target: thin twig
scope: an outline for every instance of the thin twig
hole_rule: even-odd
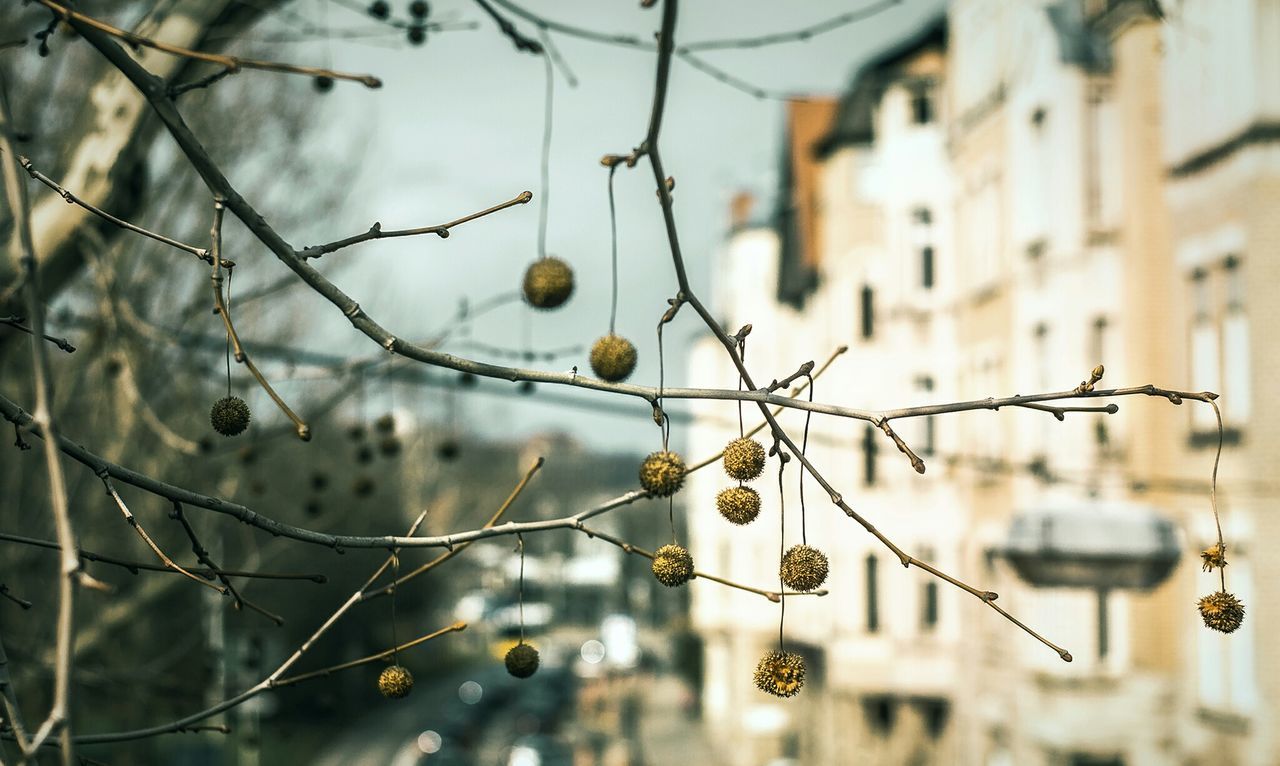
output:
[[[431,234],[435,234],[442,238],[447,238],[452,228],[467,222],[481,218],[502,210],[529,202],[533,196],[531,192],[525,190],[512,199],[485,209],[442,224],[416,228],[386,231],[382,230],[381,223],[375,222],[366,232],[322,245],[310,246],[298,251],[297,256],[303,259],[317,258],[349,246],[373,240]]]
[[[0,583],[0,595],[16,604],[26,611],[33,606],[32,602],[18,596],[12,592],[7,584]]]
[[[18,316],[11,316],[7,317],[0,317],[0,324],[8,325],[20,331],[34,336],[33,330],[22,324],[25,318]],[[68,339],[55,337],[47,334],[42,334],[42,337],[67,353],[74,353],[77,349]]]
[[[223,595],[228,595],[227,589],[223,586],[213,583],[194,574],[177,564],[157,545],[132,513],[116,489],[109,476],[101,477],[107,492],[113,499],[126,521],[153,552],[165,567],[177,572],[202,585],[210,588]]]
[[[451,625],[381,652],[354,660],[301,674],[272,681],[269,686],[276,688],[292,685],[301,682],[331,675],[336,672],[368,664],[385,659],[443,635],[464,630],[468,625],[464,622],[456,622]]]
[[[224,569],[216,571],[194,567],[186,567],[186,571],[200,576],[206,579],[214,579],[219,573],[228,577],[233,577],[275,580],[304,580],[319,584],[326,584],[328,580],[325,574],[291,573],[280,573]],[[76,554],[85,561],[120,567],[135,575],[142,571],[162,572],[179,574],[176,570],[160,565],[120,558],[83,549],[79,549]],[[57,542],[0,532],[0,541],[26,545],[45,549],[58,550]]]
[[[381,88],[381,80],[371,75],[355,74],[314,67],[251,59],[194,50],[154,40],[111,25],[92,17],[70,9],[53,0],[36,0],[72,26],[83,25],[121,40],[133,48],[146,47],[181,57],[214,63],[234,72],[243,69],[253,69],[358,82],[370,88]],[[168,90],[163,93],[168,98]]]
[[[236,608],[246,607],[268,618],[278,626],[283,626],[285,621],[282,617],[244,598],[234,586],[227,575],[212,560],[208,551],[200,541],[194,529],[184,514],[181,504],[175,502],[169,516],[179,522],[192,545],[192,550],[199,562],[208,568],[224,586],[233,599]]]
[[[58,734],[62,747],[63,766],[71,766],[74,756],[70,721],[74,631],[74,581],[80,564],[75,554],[76,542],[70,518],[66,481],[55,439],[45,439],[43,448],[50,493],[50,502],[60,553],[60,575],[58,579],[58,602],[55,635],[56,651],[53,698],[49,713],[23,750],[24,756],[30,756],[53,734]],[[32,239],[29,203],[14,149],[6,83],[0,74],[0,151],[3,155],[3,178],[13,224],[11,251],[19,266],[17,272],[24,275],[24,290],[31,323],[33,374],[35,405],[32,421],[44,434],[57,434],[51,409],[51,380],[45,344],[44,304],[41,297],[38,264]]]
[[[195,256],[206,262],[211,262],[211,257],[208,251],[152,231],[117,217],[87,202],[68,190],[52,179],[36,169],[28,158],[19,155],[18,160],[29,175],[57,193],[70,204],[74,204],[122,229],[144,236]]]
[[[695,570],[690,579],[703,579],[721,584],[728,587],[760,595],[778,604],[783,596],[823,596],[828,595],[828,591],[823,589],[805,592],[796,592],[788,591],[782,592],[758,588],[739,583],[722,577]],[[593,528],[586,527],[581,525],[576,528],[589,537],[601,539],[618,547],[627,553],[641,556],[651,560],[655,559],[655,554],[649,551],[633,545],[622,539]]]

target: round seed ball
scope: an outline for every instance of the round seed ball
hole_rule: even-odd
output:
[[[775,650],[765,654],[758,664],[754,676],[755,685],[763,691],[779,697],[785,698],[797,695],[803,686],[805,677],[805,665],[803,657],[792,652]]]
[[[529,305],[539,309],[554,309],[566,302],[574,291],[574,276],[571,267],[564,261],[555,257],[546,257],[535,261],[528,268],[524,276],[523,285],[524,298]]]
[[[628,378],[634,370],[637,362],[637,350],[629,340],[611,333],[600,338],[594,343],[590,353],[590,364],[593,371],[599,378],[608,382],[619,382]]]
[[[522,641],[510,649],[505,656],[504,661],[507,670],[512,676],[523,679],[531,677],[538,669],[540,664],[539,653],[535,647]]]
[[[828,558],[819,550],[807,545],[795,545],[783,555],[780,565],[780,578],[785,585],[797,591],[806,592],[814,590],[822,585],[826,580],[829,570]]]
[[[411,692],[414,682],[413,676],[407,668],[399,665],[393,665],[384,669],[378,678],[378,690],[385,697],[393,699],[400,699],[405,697]]]
[[[725,447],[723,457],[723,465],[726,472],[729,476],[740,481],[749,481],[758,477],[762,472],[765,464],[766,456],[764,447],[757,441],[750,438],[744,437],[733,440]]]
[[[225,436],[232,436],[242,433],[247,427],[250,421],[250,411],[248,405],[243,399],[233,396],[227,396],[216,401],[210,410],[210,421],[215,431]]]
[[[690,553],[682,546],[675,544],[668,544],[659,548],[652,563],[652,571],[656,579],[667,587],[675,587],[685,584],[692,578],[694,571],[694,565]]]
[[[732,486],[721,491],[717,496],[716,501],[717,507],[722,516],[733,524],[740,525],[748,524],[756,519],[761,509],[761,499],[758,493],[752,488],[743,486]]]
[[[377,418],[374,423],[376,430],[380,433],[386,435],[394,434],[396,423],[394,415],[390,413],[385,413]]]
[[[649,454],[642,463],[639,470],[639,478],[642,488],[655,497],[668,497],[676,493],[683,484],[686,473],[686,466],[680,455],[671,451],[659,451]]]
[[[1206,627],[1224,633],[1232,633],[1242,624],[1245,612],[1244,605],[1233,594],[1223,591],[1219,591],[1201,598],[1198,603],[1198,609]]]

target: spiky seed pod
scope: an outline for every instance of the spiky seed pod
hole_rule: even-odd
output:
[[[402,448],[402,443],[396,436],[388,436],[381,441],[379,445],[379,450],[384,457],[393,457],[399,454]]]
[[[685,547],[675,544],[667,544],[658,549],[653,560],[651,568],[656,579],[667,587],[675,587],[685,584],[693,577],[694,567],[692,557]]]
[[[1203,571],[1207,572],[1217,568],[1225,567],[1227,563],[1225,556],[1225,547],[1216,543],[1201,553]]]
[[[535,261],[528,268],[523,279],[523,295],[528,304],[539,309],[554,309],[565,303],[574,291],[574,276],[571,267],[564,261],[555,257],[546,257]]]
[[[313,88],[320,93],[326,93],[332,90],[334,86],[334,82],[333,78],[326,76],[318,76],[312,79]]]
[[[767,693],[784,698],[792,697],[799,693],[805,681],[805,665],[803,657],[792,652],[774,650],[765,654],[758,664],[754,676],[754,682],[759,689]]]
[[[726,472],[729,476],[740,481],[752,481],[762,473],[765,464],[766,456],[764,447],[757,441],[747,437],[732,440],[725,448],[723,455],[723,465]]]
[[[716,501],[717,507],[721,515],[730,522],[736,525],[747,525],[756,519],[760,511],[761,505],[761,499],[758,493],[752,488],[743,486],[732,486],[721,491],[717,496]]]
[[[783,556],[780,563],[780,578],[785,585],[797,591],[806,592],[814,590],[822,585],[826,580],[829,570],[828,557],[817,549],[804,544],[792,546]]]
[[[676,493],[682,486],[686,475],[686,466],[680,455],[671,451],[657,451],[648,455],[642,463],[639,470],[639,478],[642,488],[655,497],[668,497]]]
[[[421,19],[429,15],[430,9],[429,3],[424,0],[414,0],[409,3],[408,10],[409,14],[415,18]]]
[[[426,30],[425,26],[419,25],[413,25],[407,31],[407,39],[409,43],[416,46],[421,45],[426,41]]]
[[[1218,591],[1201,598],[1198,603],[1198,609],[1206,627],[1224,633],[1232,633],[1242,624],[1245,611],[1244,605],[1233,594],[1223,591]]]
[[[374,423],[375,428],[379,433],[387,435],[394,433],[396,424],[394,416],[390,413],[385,413],[377,418]]]
[[[509,674],[515,677],[523,679],[531,677],[538,669],[540,664],[540,655],[535,647],[522,641],[507,652],[504,659],[504,663]]]
[[[359,497],[366,497],[372,494],[376,488],[375,483],[372,478],[366,476],[362,476],[355,479],[352,485],[352,490],[355,495]]]
[[[210,420],[214,430],[225,436],[233,436],[242,433],[247,427],[250,421],[250,411],[248,405],[243,399],[233,396],[228,396],[217,400],[211,409]]]
[[[391,665],[384,669],[378,678],[378,690],[385,697],[392,699],[400,699],[406,697],[412,690],[414,683],[413,676],[407,668],[399,665]]]
[[[608,382],[619,382],[628,378],[634,370],[637,362],[637,350],[629,340],[611,333],[596,340],[591,350],[589,359],[592,370],[601,379]]]
[[[384,19],[388,18],[390,11],[389,3],[384,0],[376,0],[368,6],[367,11],[370,16],[377,19]]]

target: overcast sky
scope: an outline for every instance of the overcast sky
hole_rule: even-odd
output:
[[[342,83],[324,98],[322,141],[304,153],[344,152],[364,158],[354,178],[346,203],[317,222],[317,238],[331,239],[364,230],[376,219],[389,229],[438,223],[497,203],[527,189],[538,195],[545,67],[540,58],[518,52],[471,0],[436,0],[433,17],[481,22],[478,30],[436,34],[421,48],[340,41],[291,46],[293,59],[375,74],[386,83],[379,91]],[[578,288],[571,302],[558,311],[536,315],[521,304],[506,306],[475,323],[471,337],[489,344],[523,349],[527,330],[533,349],[589,344],[607,330],[609,303],[609,226],[603,153],[629,151],[643,136],[652,100],[655,54],[554,35],[555,42],[579,80],[576,88],[557,80],[547,249],[575,266]],[[726,234],[728,199],[742,187],[767,193],[775,184],[783,106],[730,88],[676,61],[661,142],[667,172],[676,178],[676,221],[695,290],[709,298],[709,263]],[[431,237],[375,242],[327,259],[356,259],[337,281],[374,316],[396,334],[422,338],[448,319],[462,297],[477,301],[518,287],[524,268],[535,256],[539,197],[533,203],[458,228],[447,241]],[[706,59],[764,88],[788,92],[838,94],[859,61],[908,34],[942,6],[938,0],[905,0],[902,6],[810,41],[750,50],[705,53]],[[641,361],[632,382],[657,383],[655,324],[676,286],[648,165],[617,173],[621,297],[617,330],[637,344]],[[658,436],[644,404],[630,403],[631,416],[590,414],[532,403],[530,397],[467,396],[471,423],[492,434],[521,435],[559,427],[600,448],[651,449]],[[862,6],[868,1],[691,0],[683,4],[676,41],[754,35],[796,28]],[[659,25],[660,12],[639,10],[637,0],[522,0],[525,6],[548,17],[589,28],[650,37]],[[667,368],[670,385],[721,385],[729,382],[686,381],[684,355],[699,326],[692,311],[683,313],[668,336]],[[371,345],[331,309],[313,337],[326,337],[325,348],[354,356],[372,353]],[[298,14],[339,27],[367,27],[367,20],[330,0],[304,0],[292,6]],[[584,356],[533,365],[559,370],[586,364]],[[426,417],[439,416],[439,404],[415,403]],[[567,390],[572,395],[604,400],[601,395]],[[397,389],[397,404],[414,401]],[[474,348],[458,351],[484,359]]]

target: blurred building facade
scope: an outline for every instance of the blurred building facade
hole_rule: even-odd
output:
[[[754,664],[778,639],[778,612],[750,594],[694,587],[691,619],[705,640],[703,712],[730,762],[1042,764],[1271,764],[1280,759],[1280,660],[1265,648],[1277,620],[1277,562],[1261,554],[1280,531],[1266,509],[1277,492],[1266,466],[1280,456],[1280,424],[1258,396],[1280,362],[1280,348],[1266,337],[1280,257],[1280,3],[1275,0],[1186,0],[1163,9],[1153,0],[954,0],[944,14],[860,68],[840,99],[790,103],[778,205],[761,217],[736,200],[732,233],[714,271],[715,309],[730,330],[751,322],[746,361],[762,377],[779,377],[846,344],[850,347],[816,383],[817,399],[878,409],[1072,388],[1099,362],[1107,365],[1103,386],[1146,385],[1220,392],[1225,439],[1218,496],[1229,553],[1228,586],[1250,609],[1242,629],[1227,637],[1204,629],[1193,605],[1217,586],[1216,575],[1202,574],[1196,552],[1215,541],[1208,482],[1218,435],[1213,409],[1194,401],[1176,407],[1162,397],[1124,397],[1115,415],[1009,409],[903,420],[894,426],[930,467],[921,477],[880,431],[863,422],[821,417],[812,422],[808,453],[848,503],[904,549],[975,586],[1000,593],[999,603],[1075,656],[1070,664],[964,592],[899,561],[809,483],[802,513],[796,462],[785,469],[780,499],[776,460],[757,483],[766,511],[749,527],[732,527],[713,510],[726,477],[700,471],[689,480],[690,536],[698,567],[759,586],[776,581],[781,509],[785,500],[784,548],[807,539],[831,556],[830,595],[786,600],[786,644],[807,657],[809,680],[799,698],[775,701],[752,686]],[[1020,581],[1001,554],[1012,519],[1023,510],[1155,508],[1178,526],[1182,556],[1171,577],[1153,590],[1112,590],[1105,600],[1089,589],[1032,587]],[[701,403],[690,436],[690,454],[713,452],[738,433],[738,420],[716,403]],[[721,348],[709,341],[694,348],[690,376],[732,388],[738,381]],[[799,435],[804,418],[789,410],[781,421]]]

